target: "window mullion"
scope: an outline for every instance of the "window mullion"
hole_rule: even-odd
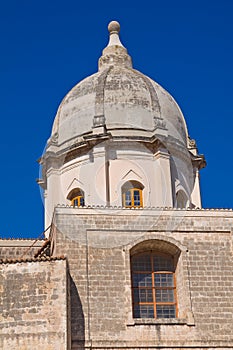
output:
[[[153,302],[154,314],[154,318],[158,317],[157,316],[156,307],[156,293],[155,288],[154,273],[153,255],[151,252],[150,256],[151,260],[151,266],[152,282],[152,288]]]
[[[125,196],[126,198],[126,193],[124,191],[123,196],[123,207],[126,207],[126,203]]]
[[[131,199],[131,206],[134,207],[134,189],[130,189]]]
[[[174,295],[175,309],[176,317],[178,317],[178,313],[177,300],[176,285],[176,276],[174,272],[173,275],[173,282],[174,286],[173,291]]]

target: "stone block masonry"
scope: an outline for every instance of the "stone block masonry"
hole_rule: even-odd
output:
[[[66,254],[69,261],[69,266],[73,284],[71,311],[72,350],[84,348],[113,349],[203,349],[233,349],[233,257],[232,252],[233,234],[233,212],[225,210],[197,210],[151,209],[145,210],[93,209],[56,208],[52,237],[53,254]],[[171,249],[171,253],[178,256],[176,276],[178,315],[175,319],[134,319],[132,313],[132,303],[130,265],[131,252],[144,243],[147,248],[151,246],[158,250]]]
[[[18,259],[24,257],[33,257],[36,253],[42,246],[46,240],[21,239],[0,239],[0,260],[3,259],[9,258],[10,259]]]
[[[67,284],[67,261],[63,258],[41,259],[29,259],[12,261],[4,259],[0,266],[1,270],[0,277],[0,350],[37,350],[41,349],[52,350],[69,350],[68,311]]]

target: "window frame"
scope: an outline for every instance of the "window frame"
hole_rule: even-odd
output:
[[[81,207],[85,206],[85,202],[84,195],[79,195],[75,197],[71,200],[71,205],[74,207]],[[78,202],[78,204],[75,204],[76,199]],[[83,200],[83,204],[81,204],[81,200]]]
[[[131,180],[132,181],[127,181],[122,187],[122,203],[123,207],[128,208],[142,208],[143,206],[143,191],[144,187],[141,183],[137,181]],[[134,192],[137,191],[139,192],[139,205],[135,203],[136,199],[135,201]],[[131,204],[126,204],[127,198],[126,200],[126,195],[128,191],[130,194]]]
[[[142,193],[142,189],[138,188],[133,188],[126,190],[122,193],[123,205],[124,207],[129,208],[143,207]],[[139,198],[140,204],[138,205],[135,204],[134,191],[139,191]],[[126,196],[127,192],[130,192],[131,201],[131,205],[127,205],[126,202]]]
[[[131,256],[130,262],[131,270],[131,284],[132,306],[132,311],[133,319],[147,319],[143,317],[139,317],[135,316],[135,305],[149,305],[153,306],[153,317],[148,317],[146,318],[159,320],[163,319],[172,320],[176,319],[178,316],[177,290],[176,281],[176,276],[175,271],[176,267],[175,260],[173,255],[168,253],[164,253],[156,250],[146,251],[140,252]],[[155,271],[153,259],[155,256],[168,257],[172,262],[172,271],[164,270],[157,270]],[[151,267],[150,271],[148,270],[135,270],[133,267],[133,259],[136,257],[145,256],[149,254]],[[144,286],[142,287],[134,286],[133,279],[133,274],[143,274],[141,273],[147,274],[151,276],[152,285],[148,287]],[[173,286],[155,286],[155,275],[160,274],[165,274],[167,275],[172,274],[173,278]],[[139,301],[135,302],[134,291],[139,289],[144,290],[152,290],[152,301],[147,302],[143,301],[144,302]],[[175,317],[158,317],[157,312],[157,306],[165,306],[170,305],[174,306],[175,310]],[[173,290],[173,302],[157,301],[156,298],[156,290]]]
[[[67,198],[70,202],[70,205],[74,207],[81,207],[85,206],[85,195],[83,190],[79,188],[75,188],[71,190],[67,196]],[[77,204],[75,204],[75,201],[77,201]]]

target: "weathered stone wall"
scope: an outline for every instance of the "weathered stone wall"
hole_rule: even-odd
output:
[[[0,349],[5,350],[37,350],[41,349],[52,350],[62,350],[69,349],[68,315],[67,280],[67,268],[65,259],[42,259],[38,260],[32,259],[27,262],[24,261],[1,263],[0,286]]]
[[[24,257],[24,258],[29,257],[33,257],[37,251],[41,248],[45,241],[43,240],[36,240],[38,241],[27,239],[15,239],[17,240],[9,239],[0,239],[0,260],[3,259],[16,259]]]
[[[232,326],[233,304],[233,266],[232,245],[233,211],[175,210],[153,210],[87,209],[57,208],[54,222],[55,226],[52,235],[54,250],[54,254],[67,254],[73,283],[73,300],[71,304],[72,342],[72,349],[90,345],[94,348],[157,348],[176,349],[180,348],[193,349],[233,349],[233,330]],[[178,319],[166,320],[135,320],[132,316],[131,281],[130,272],[130,251],[137,244],[144,241],[159,242],[166,242],[178,248],[180,252],[177,270],[178,278]]]

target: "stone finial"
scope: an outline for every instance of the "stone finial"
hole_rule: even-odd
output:
[[[111,34],[116,34],[117,32],[117,35],[120,31],[120,26],[119,22],[115,21],[111,21],[108,26],[108,30],[111,36]]]
[[[111,21],[108,26],[109,36],[110,34],[108,46],[106,47],[115,46],[119,46],[123,47],[123,46],[120,40],[119,36],[120,28],[120,24],[116,21]]]
[[[99,60],[99,70],[105,69],[106,68],[110,66],[121,66],[129,68],[132,68],[132,64],[131,57],[128,55],[127,50],[122,44],[119,37],[120,28],[120,24],[116,21],[111,21],[108,26],[109,36],[109,42],[107,46],[103,51],[102,55]]]

